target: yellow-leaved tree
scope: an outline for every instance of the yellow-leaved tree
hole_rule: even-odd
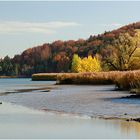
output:
[[[72,61],[72,67],[71,68],[72,72],[76,72],[76,73],[80,71],[81,58],[76,54],[74,54]]]
[[[72,64],[72,72],[96,72],[101,71],[100,61],[95,57],[89,56],[81,59],[76,53],[73,57]]]

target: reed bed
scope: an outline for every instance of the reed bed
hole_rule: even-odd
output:
[[[90,84],[99,85],[114,84],[115,79],[119,76],[120,76],[120,73],[122,72],[117,72],[111,71],[113,72],[103,72],[87,73],[69,73],[61,74],[57,76],[57,83],[60,84]]]
[[[115,83],[118,88],[118,89],[123,90],[124,90],[139,89],[140,87],[140,70],[136,70],[138,71],[132,71],[122,72],[121,76],[115,81]]]
[[[46,80],[50,81],[51,80],[56,80],[57,82],[57,84],[75,84],[84,85],[82,84],[89,85],[107,85],[112,84],[116,85],[116,89],[121,90],[125,90],[140,89],[140,70],[135,70],[137,71],[117,71],[103,72],[85,73],[47,73],[33,74],[32,76],[32,80],[36,80],[41,81]]]
[[[61,74],[57,76],[57,83],[60,84],[84,84],[99,85],[114,84],[118,90],[128,90],[137,89],[138,92],[140,88],[140,70],[136,70],[138,71],[114,71],[106,72],[88,73],[79,73],[65,74]]]

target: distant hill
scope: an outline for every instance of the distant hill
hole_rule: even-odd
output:
[[[47,43],[44,44],[36,47],[30,48],[26,50],[20,55],[15,55],[13,59],[12,58],[12,63],[16,64],[20,74],[31,75],[32,73],[45,72],[69,72],[70,70],[72,58],[75,53],[79,55],[81,57],[85,57],[89,55],[90,55],[94,56],[97,52],[98,53],[102,55],[106,55],[101,53],[102,49],[106,47],[107,45],[111,44],[113,39],[118,37],[119,34],[127,32],[133,35],[135,29],[140,29],[140,22],[135,22],[137,23],[130,24],[122,27],[118,29],[100,34],[96,36],[92,35],[87,39],[72,40],[64,41],[59,40],[55,41],[51,44]]]

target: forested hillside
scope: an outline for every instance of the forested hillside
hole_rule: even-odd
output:
[[[95,36],[91,35],[88,39],[84,40],[85,39],[80,39],[75,41],[73,40],[63,41],[59,40],[52,43],[46,43],[42,45],[25,50],[22,54],[18,55],[15,55],[13,59],[12,57],[11,59],[7,56],[3,59],[0,60],[0,75],[16,75],[29,76],[33,73],[48,72],[70,72],[71,70],[72,59],[74,54],[78,54],[80,58],[90,56],[88,55],[94,56],[96,55],[100,59],[103,71],[104,70],[124,70],[118,67],[113,67],[114,63],[108,62],[112,65],[109,67],[106,65],[104,60],[108,57],[112,59],[110,56],[116,51],[117,54],[117,50],[112,49],[114,45],[114,41],[118,39],[120,35],[121,33],[121,35],[126,33],[131,37],[135,36],[136,30],[136,29],[140,29],[140,22],[139,22],[124,26],[121,28]],[[140,54],[138,50],[136,54],[137,56],[137,63],[132,66],[127,68],[126,70],[129,69],[139,69],[140,67],[139,61],[138,57],[140,57]],[[139,46],[136,47],[139,48]]]

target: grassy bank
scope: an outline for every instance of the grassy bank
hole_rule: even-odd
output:
[[[100,85],[111,84],[115,84],[117,89],[122,90],[130,90],[134,92],[139,92],[140,86],[140,70],[136,70],[138,71],[118,71],[104,72],[90,73],[86,73],[68,74],[62,74],[57,76],[58,83],[61,84],[87,84]]]
[[[98,72],[96,73],[43,73],[33,74],[32,76],[32,80],[35,81],[45,81],[56,80],[57,82],[57,84],[113,84],[113,77],[117,76],[115,72]]]
[[[0,76],[0,80],[2,78],[19,78],[16,76]]]
[[[122,90],[131,90],[134,92],[139,92],[140,86],[140,70],[136,70],[138,71],[116,71],[104,72],[86,73],[51,73],[37,74],[33,74],[32,79],[33,80],[48,80],[48,81],[52,80],[56,80],[57,82],[57,84],[77,84],[98,85],[115,84],[117,89]]]
[[[32,76],[32,80],[35,81],[56,81],[57,79],[57,77],[58,73],[39,73],[37,74],[33,74]]]
[[[5,79],[18,78],[32,78],[29,76],[30,77],[24,76],[0,76],[0,79]]]
[[[114,82],[114,76],[115,78],[117,73],[115,72],[97,72],[95,73],[69,73],[61,74],[57,76],[57,83],[60,84],[89,84],[93,85],[91,84],[96,85],[113,84]]]

